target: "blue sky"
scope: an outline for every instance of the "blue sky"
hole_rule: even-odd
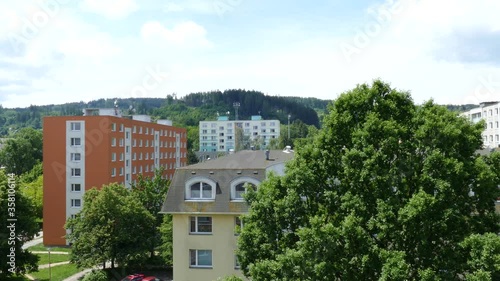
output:
[[[500,23],[497,19],[500,8],[500,0],[424,0],[346,1],[334,0],[300,1],[228,0],[52,0],[36,1],[18,0],[0,2],[0,103],[4,107],[14,107],[84,101],[101,98],[162,97],[174,93],[181,97],[192,92],[238,88],[261,91],[270,95],[312,97],[331,99],[361,83],[368,83],[377,78],[390,82],[394,88],[410,91],[417,104],[432,98],[439,103],[476,103],[487,100],[500,100]]]

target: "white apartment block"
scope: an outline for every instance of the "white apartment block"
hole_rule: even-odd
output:
[[[280,120],[263,120],[261,116],[257,115],[251,117],[251,120],[231,120],[226,116],[219,116],[217,120],[211,121],[199,121],[199,142],[200,152],[227,152],[237,147],[237,141],[244,141],[242,140],[236,140],[236,130],[241,129],[245,138],[250,141],[253,141],[260,138],[261,144],[267,147],[272,139],[277,139],[280,135]]]
[[[483,142],[484,146],[489,148],[500,147],[500,102],[482,102],[479,107],[475,108],[463,113],[462,115],[467,117],[470,120],[475,123],[479,122],[481,120],[485,120],[486,124],[485,129],[482,134]]]

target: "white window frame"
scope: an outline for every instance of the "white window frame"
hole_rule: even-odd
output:
[[[81,131],[81,122],[71,122],[70,125],[71,131]]]
[[[111,161],[114,162],[116,161],[116,153],[114,152],[112,152],[111,157]]]
[[[80,147],[81,145],[81,138],[77,137],[74,137],[70,139],[71,145],[73,147]]]
[[[81,168],[71,168],[71,176],[74,177],[81,177]],[[76,172],[79,171],[78,176]]]
[[[71,192],[81,192],[81,184],[79,183],[72,183],[71,186]],[[75,187],[79,186],[78,187],[78,188]]]
[[[81,153],[71,153],[70,156],[72,162],[80,162],[81,160]]]
[[[213,228],[213,218],[210,216],[190,216],[189,219],[189,233],[191,234],[195,234],[208,235],[212,234]],[[208,225],[208,222],[210,227],[210,231],[200,231],[200,226],[203,226]],[[208,221],[203,221],[204,219],[208,219]]]
[[[244,201],[244,198],[240,197],[242,198],[235,196],[237,195],[236,188],[239,184],[244,183],[249,183],[255,185],[256,189],[260,185],[260,181],[254,178],[250,177],[239,177],[230,182],[231,192],[231,201]]]
[[[116,175],[116,168],[112,168],[111,171],[111,177],[115,177]]]
[[[204,177],[194,177],[185,182],[185,199],[187,200],[198,201],[211,201],[215,200],[216,190],[216,182],[208,178]],[[199,197],[192,197],[191,186],[195,184],[199,184],[200,186]],[[211,196],[209,197],[203,197],[203,182],[211,187]]]
[[[190,268],[212,268],[213,266],[213,254],[212,250],[206,249],[189,249],[189,262]],[[201,266],[199,260],[200,254],[205,254],[210,256],[210,264],[203,264]]]
[[[71,207],[74,208],[80,208],[81,206],[81,199],[71,199]],[[78,201],[78,205],[77,203]]]

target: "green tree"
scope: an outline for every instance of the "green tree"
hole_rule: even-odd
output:
[[[29,127],[22,129],[14,135],[14,137],[6,140],[4,148],[0,152],[0,165],[5,166],[8,173],[13,173],[17,175],[20,175],[29,171],[38,163],[42,161],[43,152],[42,151],[42,132]]]
[[[158,230],[163,221],[163,215],[159,213],[169,188],[170,180],[161,178],[165,169],[162,167],[155,171],[155,175],[153,178],[149,178],[139,175],[137,183],[133,184],[132,189],[133,194],[138,198],[138,200],[144,207],[154,218],[154,222],[143,230],[143,237],[147,242],[151,257],[154,256],[155,249],[161,244],[161,236]]]
[[[467,271],[469,272],[467,275],[467,279],[474,280],[480,276],[488,276],[491,278],[485,280],[500,280],[500,235],[493,233],[487,233],[483,235],[475,234],[470,236],[463,241],[460,245],[467,253]]]
[[[481,134],[484,123],[474,124],[441,106],[428,102],[420,106],[415,105],[407,92],[397,91],[384,82],[377,80],[371,85],[362,84],[343,94],[331,104],[322,130],[315,135],[314,140],[296,150],[295,159],[288,165],[287,174],[283,178],[271,177],[262,184],[257,193],[249,193],[250,212],[245,218],[245,225],[239,239],[239,257],[243,272],[253,280],[455,280],[466,274],[467,256],[459,248],[460,243],[472,234],[497,233],[499,229],[499,218],[494,211],[494,201],[499,196],[497,166],[493,160],[478,155],[476,151],[482,148]],[[498,155],[491,155],[492,159],[498,159]]]
[[[138,199],[132,192],[121,185],[114,183],[109,185],[105,185],[99,190],[94,188],[85,192],[82,211],[74,218],[67,219],[66,227],[69,231],[67,237],[72,243],[71,261],[81,268],[85,268],[103,264],[110,260],[113,268],[115,262],[125,267],[141,257],[145,258],[149,252],[150,245],[145,236],[154,223],[154,218],[142,204],[138,203]]]
[[[165,214],[162,223],[159,228],[159,232],[161,236],[161,244],[159,248],[160,254],[164,262],[168,265],[173,265],[173,231],[172,214]]]
[[[37,256],[22,248],[23,244],[32,239],[39,230],[35,218],[35,212],[28,199],[23,196],[19,189],[19,178],[12,174],[6,175],[4,171],[0,169],[0,226],[2,230],[0,233],[0,264],[0,279],[5,280],[7,276],[15,274],[22,274],[31,271],[36,271],[38,268],[37,264],[38,260]]]

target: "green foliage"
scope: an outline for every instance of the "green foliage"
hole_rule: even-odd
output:
[[[67,220],[66,227],[70,232],[67,237],[72,243],[71,261],[81,268],[87,268],[102,264],[107,261],[111,261],[114,268],[114,261],[124,267],[129,265],[136,260],[147,257],[150,247],[148,232],[155,223],[155,218],[141,203],[135,194],[121,185],[114,184],[104,185],[101,190],[92,189],[85,192],[82,211],[75,218]]]
[[[103,270],[92,270],[92,271],[86,274],[82,280],[83,281],[107,281],[108,279],[107,273]]]
[[[469,235],[499,232],[499,217],[494,210],[494,202],[498,195],[500,157],[497,153],[483,158],[475,152],[482,147],[483,124],[474,124],[441,106],[428,102],[421,106],[415,105],[408,93],[395,90],[385,83],[377,80],[371,85],[363,84],[343,94],[331,104],[321,130],[313,133],[314,139],[295,147],[295,157],[288,166],[286,174],[283,178],[271,177],[264,181],[256,193],[250,193],[247,198],[251,206],[238,242],[238,255],[243,272],[254,281],[263,280],[457,280],[474,270],[491,271],[495,255],[479,258],[477,254],[487,248],[496,250],[492,241],[471,248],[470,242],[464,242],[464,251],[459,250],[461,244]],[[473,260],[482,267],[468,265]]]
[[[19,175],[28,172],[33,169],[34,166],[42,161],[42,131],[27,127],[22,129],[13,136],[5,141],[3,149],[0,152],[0,166],[2,165],[6,167],[7,173],[12,173]]]
[[[478,234],[474,234],[466,238],[466,239],[459,245],[467,251],[467,271],[471,273],[467,280],[500,280],[500,236],[494,233],[486,233],[482,235]],[[489,279],[482,279],[489,275]]]
[[[165,169],[162,167],[155,171],[155,176],[152,178],[146,178],[141,175],[137,178],[137,183],[133,184],[132,189],[133,194],[149,213],[150,215],[154,217],[154,222],[143,229],[143,239],[147,241],[149,252],[150,250],[150,256],[152,257],[156,248],[161,244],[161,236],[158,230],[163,221],[163,215],[159,213],[163,204],[165,198],[170,184],[169,180],[161,178]]]
[[[19,187],[22,194],[30,201],[32,206],[34,207],[36,216],[38,220],[42,220],[43,216],[43,176],[41,175],[34,180],[30,182],[25,182],[25,178],[21,177],[22,186]]]
[[[37,265],[38,257],[27,250],[22,249],[22,245],[33,238],[38,231],[36,220],[35,212],[29,201],[19,190],[19,178],[12,175],[6,175],[4,171],[0,169],[0,210],[0,227],[3,231],[0,231],[0,266],[0,279],[3,280],[14,273],[25,273],[29,271],[36,271],[38,267]],[[9,256],[14,256],[15,262],[10,265],[11,259]],[[7,221],[10,219],[16,219],[16,221]]]
[[[165,214],[163,221],[158,230],[161,236],[161,244],[159,248],[160,254],[162,258],[167,265],[173,265],[173,231],[172,214]]]

